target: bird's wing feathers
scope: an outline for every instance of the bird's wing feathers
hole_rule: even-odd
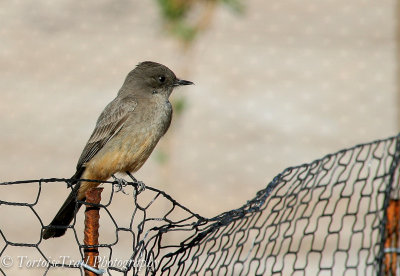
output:
[[[111,139],[120,131],[128,117],[131,112],[133,111],[137,104],[135,101],[113,101],[107,106],[101,114],[96,124],[96,126],[81,155],[77,165],[77,169],[79,169],[83,166],[95,156],[107,142]]]

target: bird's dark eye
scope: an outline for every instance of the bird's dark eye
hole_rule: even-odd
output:
[[[164,83],[166,78],[164,77],[166,76],[159,76],[158,79],[160,83]]]

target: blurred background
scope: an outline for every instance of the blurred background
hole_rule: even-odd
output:
[[[73,175],[77,161],[101,111],[116,95],[127,73],[141,61],[150,60],[165,64],[180,77],[193,81],[197,85],[178,89],[172,95],[175,111],[171,128],[143,167],[135,176],[147,185],[163,190],[188,208],[207,217],[241,206],[285,168],[307,162],[344,148],[397,134],[399,122],[398,29],[399,9],[395,0],[373,1],[316,0],[308,1],[221,0],[95,1],[1,1],[0,9],[0,182],[55,177],[67,178]],[[65,186],[53,188],[61,195],[51,198],[58,207],[64,199]],[[55,209],[47,213],[43,211],[45,223],[54,215]]]

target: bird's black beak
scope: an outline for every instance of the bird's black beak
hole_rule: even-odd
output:
[[[178,79],[176,79],[174,85],[175,86],[189,85],[193,85],[194,83],[190,81]]]

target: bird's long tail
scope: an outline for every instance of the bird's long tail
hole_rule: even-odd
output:
[[[76,183],[71,192],[51,222],[43,232],[42,235],[43,239],[55,238],[64,235],[74,217],[76,212],[78,211],[82,204],[77,202],[76,196],[79,188],[81,184],[80,182]],[[82,176],[83,170],[78,172],[71,178],[78,179]]]

